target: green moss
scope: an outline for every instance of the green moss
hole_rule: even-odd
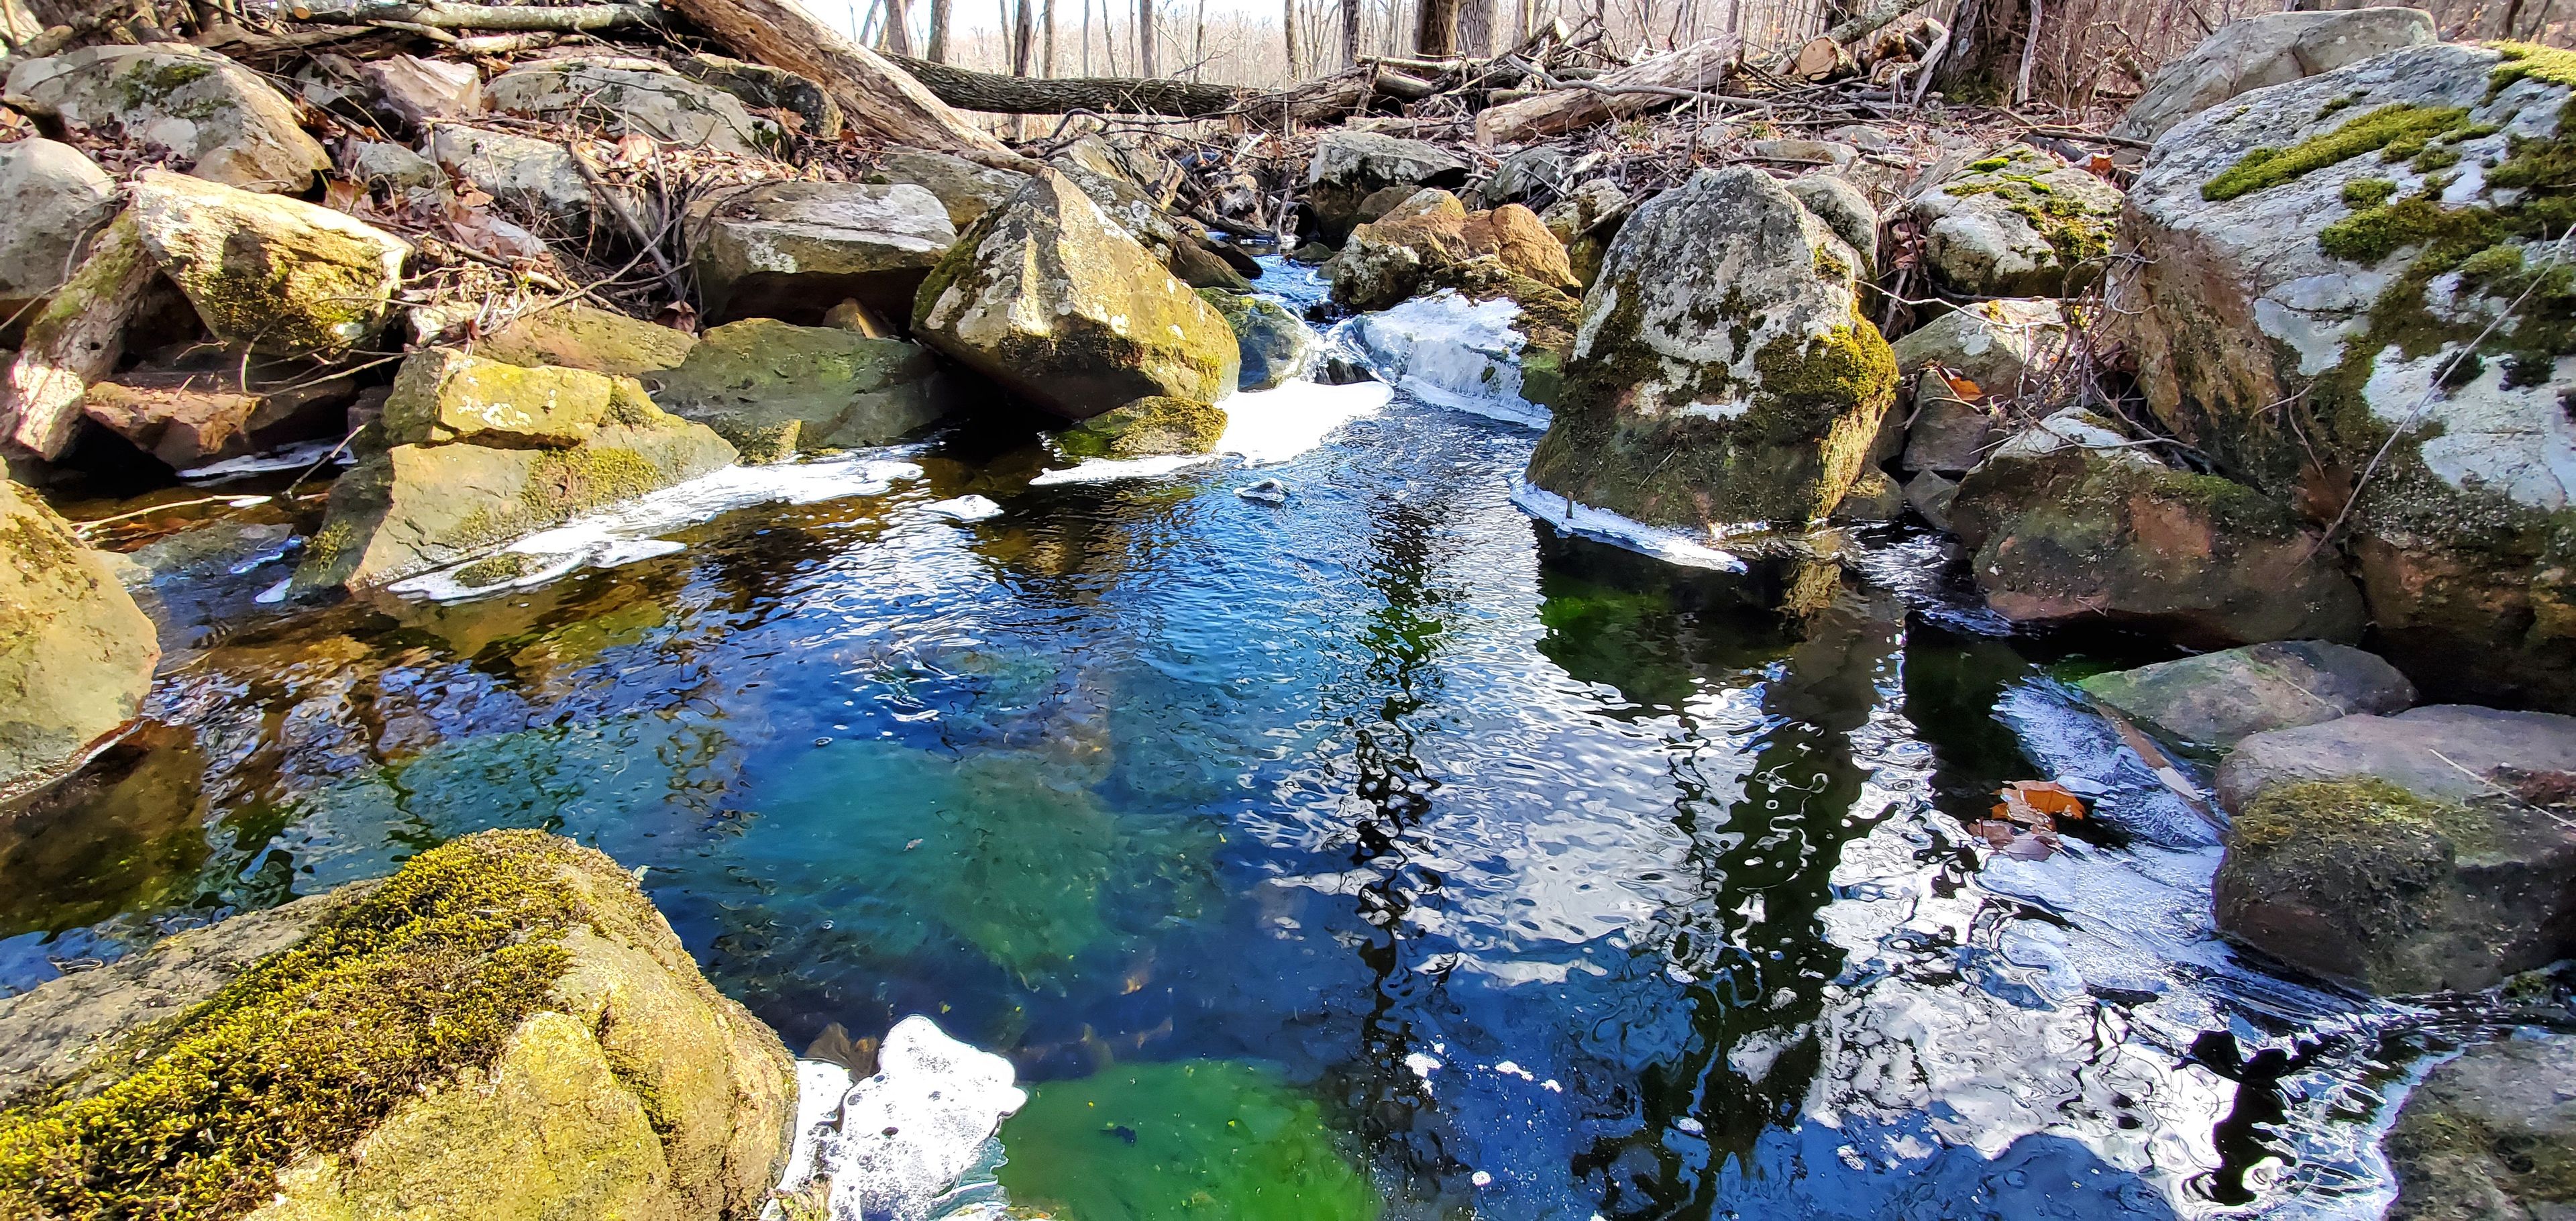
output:
[[[1835,328],[1822,337],[1785,336],[1773,341],[1753,356],[1762,395],[1804,417],[1810,410],[1840,415],[1855,406],[1892,401],[1898,369],[1891,348],[1870,323],[1856,318],[1850,325]]]
[[[2458,165],[2462,155],[2454,148],[2437,146],[2425,149],[2414,157],[2409,167],[2419,172],[2432,172]]]
[[[2323,227],[2318,238],[2320,248],[2335,257],[2373,264],[2406,247],[2423,246],[2450,252],[2452,263],[2492,243],[2499,236],[2491,213],[2477,208],[2448,209],[2420,194],[2359,212]]]
[[[210,998],[99,1061],[134,1071],[85,1097],[61,1096],[0,1114],[0,1214],[72,1218],[218,1218],[238,1215],[270,1198],[278,1171],[308,1156],[345,1151],[401,1102],[460,1072],[490,1065],[522,1018],[542,1007],[569,960],[558,940],[576,918],[577,904],[557,877],[570,845],[540,832],[495,830],[426,851],[377,889],[325,919],[297,945],[253,966]]]
[[[2253,854],[2338,859],[2354,845],[2378,846],[2397,836],[2435,836],[2464,848],[2484,841],[2488,820],[2458,804],[2423,798],[2373,776],[2278,784],[2266,786],[2235,821],[2229,842],[2232,850]]]
[[[1994,156],[1969,163],[1965,168],[1974,172],[1991,172],[2003,169],[2012,163],[2009,156]]]
[[[2392,180],[2381,178],[2363,178],[2347,182],[2341,192],[2341,198],[2346,205],[2356,209],[2364,209],[2374,207],[2384,203],[2396,193],[2397,185]]]
[[[1056,435],[1058,447],[1072,457],[1126,459],[1161,455],[1211,453],[1228,421],[1222,408],[1159,395],[1140,399],[1089,419]]]
[[[2547,84],[2576,89],[2576,51],[2519,42],[2496,42],[2487,44],[2503,56],[2503,60],[2490,74],[2490,97],[2522,79],[2534,79]]]
[[[2330,116],[2360,101],[2360,94],[2347,93],[2332,98],[2322,105],[2316,117],[2321,120]]]
[[[2466,279],[2481,283],[2494,282],[2520,274],[2525,264],[2524,252],[2519,246],[2499,245],[2482,250],[2462,261],[2458,269]]]
[[[2420,151],[2421,142],[2460,126],[2466,120],[2467,109],[2456,107],[2431,108],[2408,104],[2396,104],[2380,108],[2285,149],[2261,147],[2252,150],[2202,187],[2201,195],[2212,202],[2233,199],[2253,191],[2280,184],[2368,152],[2378,151],[2397,141],[2414,141]]]
[[[537,557],[520,552],[502,552],[459,568],[453,576],[458,583],[469,588],[481,588],[520,579],[540,570],[544,563]]]

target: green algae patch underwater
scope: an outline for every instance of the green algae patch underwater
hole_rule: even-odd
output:
[[[1044,1208],[1081,1221],[1375,1221],[1383,1207],[1376,1190],[1340,1150],[1317,1105],[1266,1069],[1238,1061],[1198,1060],[1112,1067],[1093,1077],[1036,1085],[1029,1103],[1001,1127],[1008,1158],[998,1175],[1016,1205]]]

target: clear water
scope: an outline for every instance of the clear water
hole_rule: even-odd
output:
[[[713,979],[801,1049],[835,1023],[864,1037],[913,1012],[1011,1059],[1035,1095],[1006,1184],[1080,1215],[1610,1218],[2374,1216],[2389,1194],[2371,1148],[2392,1085],[2478,1017],[2356,1004],[2262,973],[2212,939],[2204,916],[2216,834],[2068,697],[2064,648],[2002,638],[1956,600],[1938,542],[1893,529],[1739,575],[1677,569],[1548,531],[1507,501],[1534,431],[1403,398],[1283,467],[1205,467],[1149,481],[1030,487],[1041,459],[1026,435],[945,438],[903,453],[926,473],[879,495],[744,509],[673,534],[686,549],[474,603],[377,602],[289,612],[254,604],[275,564],[165,592],[173,651],[149,711],[164,724],[63,796],[0,821],[0,984],[15,990],[206,916],[385,872],[422,847],[486,826],[549,827],[631,864]],[[2051,776],[2104,785],[2100,814],[2045,861],[1996,858],[1963,829],[2003,782]],[[998,501],[1000,515],[964,524],[929,507],[968,493]],[[1267,476],[1295,489],[1279,508],[1233,494]],[[1088,1124],[1076,1104],[1140,1117]]]

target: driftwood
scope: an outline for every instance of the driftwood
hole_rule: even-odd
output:
[[[296,0],[278,7],[278,15],[299,21],[426,28],[445,31],[468,30],[519,32],[589,33],[617,30],[659,28],[663,21],[658,7],[628,3],[585,4],[568,6],[413,3],[406,0]]]
[[[914,78],[871,51],[830,30],[785,0],[672,0],[670,6],[748,60],[802,74],[822,86],[857,131],[885,141],[950,152],[970,152],[1014,156],[997,138],[973,125]]]
[[[1243,103],[1248,91],[1224,86],[1165,79],[1115,78],[1032,78],[980,72],[887,53],[881,57],[910,74],[942,102],[961,109],[1004,114],[1062,114],[1079,110],[1105,114],[1146,114],[1197,118],[1231,111]]]
[[[71,445],[89,384],[110,374],[123,353],[127,329],[157,271],[142,245],[138,225],[128,211],[104,228],[80,267],[28,327],[22,349],[0,380],[0,432],[11,446],[48,460],[58,459]]]
[[[1565,86],[1485,110],[1475,118],[1477,140],[1488,145],[1519,143],[1643,112],[1681,100],[1704,96],[1725,82],[1742,43],[1732,35],[1711,39],[1604,74],[1598,80],[1563,82]]]

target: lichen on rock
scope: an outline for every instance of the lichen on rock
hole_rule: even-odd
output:
[[[1960,172],[1921,191],[1906,207],[1925,233],[1924,263],[1937,282],[1954,291],[1977,296],[2069,296],[2099,279],[2103,257],[2109,254],[2122,204],[2121,191],[2085,169],[2069,166],[2031,146],[2017,144],[1969,164]]]

